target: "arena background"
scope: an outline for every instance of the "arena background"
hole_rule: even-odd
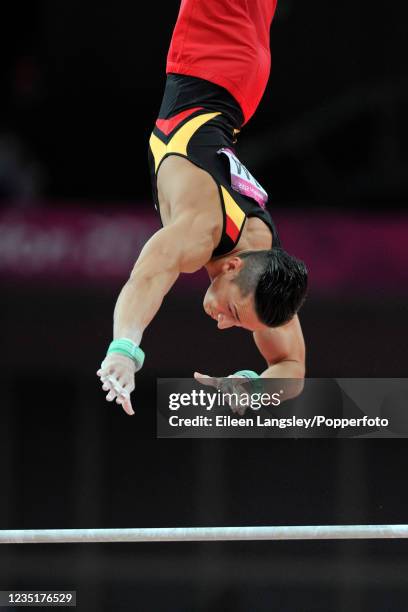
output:
[[[158,376],[191,376],[194,369],[219,376],[243,367],[263,367],[249,334],[237,329],[218,333],[201,308],[206,275],[180,279],[145,336],[146,366],[137,379],[132,420],[105,400],[95,375],[110,340],[113,304],[145,239],[159,226],[151,201],[146,159],[148,138],[161,101],[166,53],[178,9],[178,0],[156,3],[32,0],[2,6],[4,35],[1,39],[0,193],[1,355],[1,482],[0,528],[29,528],[362,523],[407,523],[406,439],[341,440],[156,440],[155,435],[155,381]],[[407,365],[408,158],[407,141],[406,11],[397,2],[384,6],[361,0],[339,3],[282,0],[272,30],[273,72],[259,111],[240,135],[238,155],[270,193],[271,210],[286,248],[308,262],[311,280],[309,296],[301,315],[308,352],[309,377],[406,377]],[[400,612],[407,610],[407,543],[384,542],[133,545],[3,546],[0,551],[1,589],[76,589],[81,610],[205,611]]]

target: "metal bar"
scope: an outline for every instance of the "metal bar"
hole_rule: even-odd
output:
[[[137,529],[133,528],[113,529],[64,529],[14,530],[0,530],[0,544],[49,543],[92,543],[125,542],[157,542],[240,541],[269,540],[328,540],[357,539],[385,539],[408,538],[408,525],[330,525],[326,526],[303,526],[215,527],[147,528]]]

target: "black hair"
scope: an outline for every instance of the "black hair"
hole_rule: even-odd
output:
[[[238,275],[234,280],[238,285],[244,297],[253,291],[256,312],[260,321],[270,327],[278,327],[288,322],[300,309],[306,298],[308,271],[305,264],[280,248],[274,248],[270,250],[250,251],[237,254],[244,261],[244,265]]]

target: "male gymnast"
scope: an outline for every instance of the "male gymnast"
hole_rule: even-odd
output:
[[[114,312],[113,340],[98,373],[109,402],[115,400],[129,414],[134,414],[130,397],[135,385],[133,376],[143,366],[144,354],[140,346],[144,330],[155,316],[165,296],[181,273],[193,273],[205,266],[211,282],[203,301],[204,311],[216,321],[220,331],[236,325],[252,332],[255,343],[268,365],[260,377],[302,379],[305,375],[305,345],[297,313],[304,301],[307,287],[307,271],[304,264],[283,250],[273,221],[266,208],[267,194],[236,157],[234,146],[238,133],[255,112],[266,86],[270,70],[269,32],[277,0],[182,0],[167,59],[165,92],[159,114],[149,141],[149,162],[151,169],[154,201],[163,225],[144,246],[117,300]],[[230,375],[236,377],[256,378],[260,376],[249,369]],[[194,373],[197,379],[205,383],[207,377]]]

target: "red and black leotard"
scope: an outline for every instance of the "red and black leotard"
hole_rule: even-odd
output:
[[[242,169],[243,183],[251,186],[244,178],[251,176],[234,155],[235,136],[254,112],[264,91],[269,73],[269,28],[276,4],[275,0],[189,0],[182,0],[179,17],[174,32],[168,56],[166,86],[158,118],[149,142],[149,160],[155,205],[158,210],[157,173],[162,162],[168,155],[181,155],[208,172],[218,185],[224,220],[221,240],[212,257],[224,255],[235,248],[248,217],[259,217],[271,230],[271,246],[281,246],[273,220],[263,204],[233,186],[229,154],[233,155],[233,162]]]

